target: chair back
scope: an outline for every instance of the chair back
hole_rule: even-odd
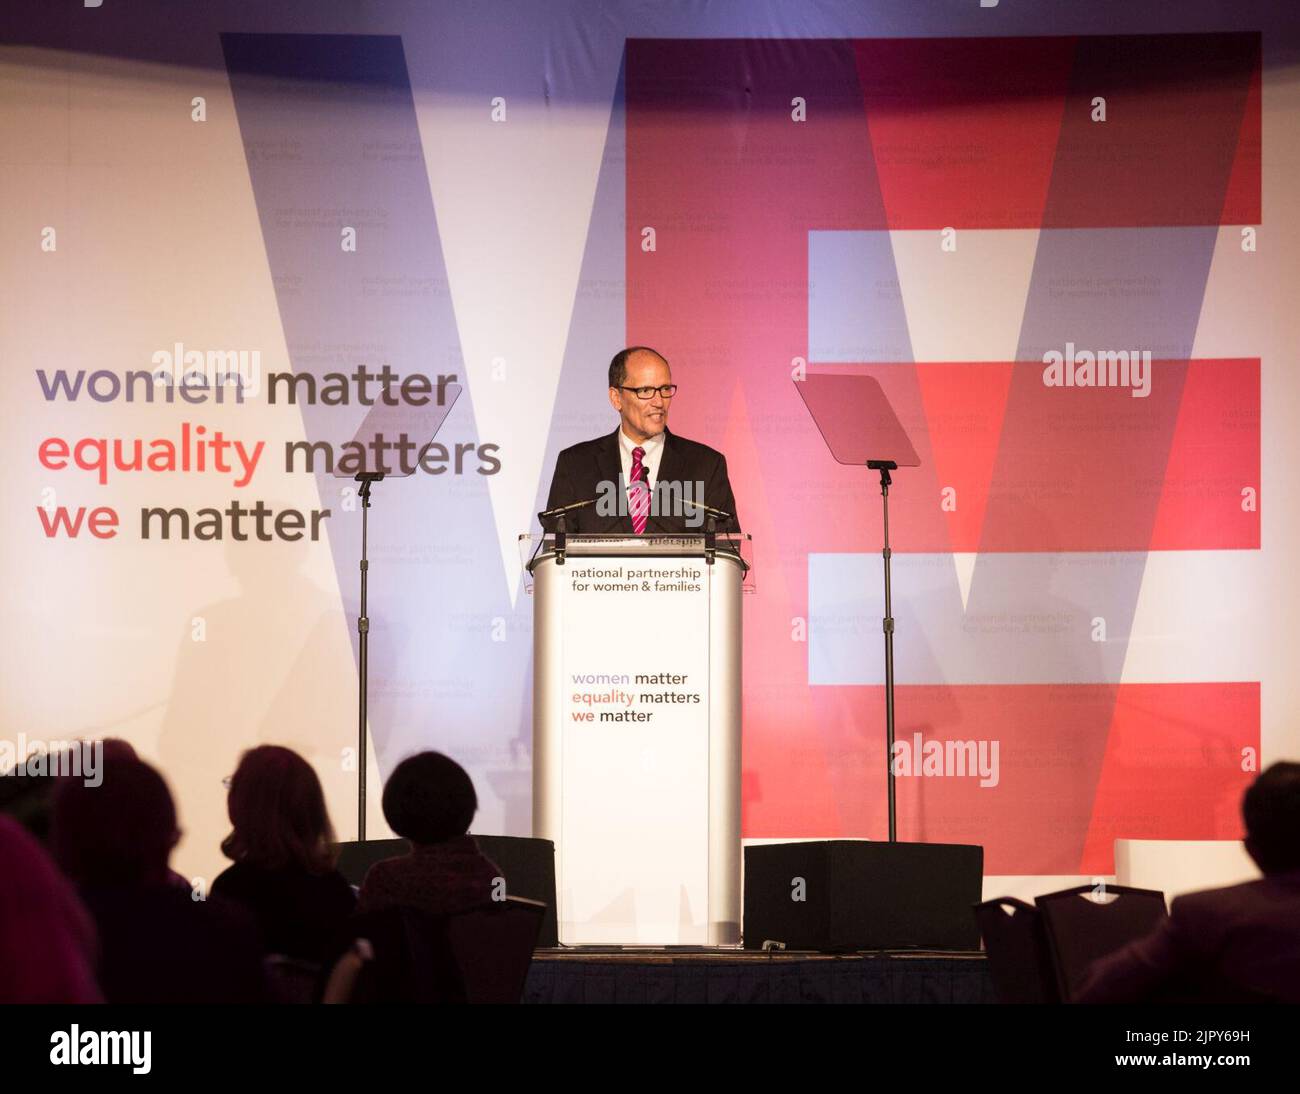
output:
[[[974,916],[984,942],[990,976],[999,1002],[1006,1004],[1040,1004],[1061,1002],[1041,915],[1036,908],[1015,898],[1004,897],[974,905]]]
[[[349,993],[350,1001],[384,1003],[520,1003],[546,906],[523,898],[511,897],[449,916],[435,915],[412,908],[394,908],[362,914],[354,918],[354,934],[368,941],[374,957],[365,962]]]
[[[1095,899],[1093,886],[1084,885],[1035,898],[1041,915],[1062,1000],[1071,1000],[1084,980],[1092,963],[1151,932],[1167,917],[1165,898],[1160,891],[1108,885],[1101,900]]]
[[[464,986],[466,1001],[472,1003],[520,1003],[547,906],[539,902],[517,897],[508,897],[505,901],[497,902],[448,918],[447,935]]]
[[[311,1004],[317,1001],[321,975],[320,964],[277,954],[267,955],[263,962],[271,1001],[283,1004]]]

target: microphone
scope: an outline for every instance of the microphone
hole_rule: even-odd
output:
[[[732,514],[727,512],[693,500],[682,498],[684,504],[703,511],[708,514],[722,521],[728,521],[732,519]]]
[[[598,499],[593,498],[549,509],[536,514],[545,531],[547,520],[556,519],[554,531],[556,559],[558,565],[564,565],[566,541],[565,516],[570,512],[582,509],[595,504]],[[540,551],[544,540],[540,539],[533,555],[534,560]]]
[[[539,522],[596,504],[597,499],[593,498],[546,510],[537,514]]]

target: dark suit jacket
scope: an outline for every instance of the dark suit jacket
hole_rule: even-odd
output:
[[[1094,963],[1079,994],[1079,1002],[1105,1003],[1178,1001],[1195,1002],[1300,1002],[1300,872],[1291,872],[1231,887],[1185,895],[1174,899],[1169,917],[1153,933]]]
[[[691,499],[734,515],[730,522],[718,521],[717,532],[740,532],[734,496],[728,477],[725,456],[712,448],[665,431],[665,443],[654,485],[657,493],[659,483],[680,483],[691,486]],[[618,428],[613,433],[566,448],[558,457],[546,509],[600,497],[602,483],[613,483],[624,492]],[[602,514],[596,505],[568,513],[565,526],[570,533],[634,533],[631,517],[625,513]],[[706,526],[700,513],[684,506],[677,515],[652,512],[647,521],[646,534],[703,533]],[[554,521],[547,521],[547,531],[553,530]],[[626,503],[618,507],[626,511]]]

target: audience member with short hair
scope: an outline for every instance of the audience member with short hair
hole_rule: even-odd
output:
[[[1096,962],[1080,992],[1080,1003],[1180,1002],[1300,1002],[1300,763],[1280,762],[1261,773],[1243,797],[1242,811],[1246,831],[1245,846],[1265,877],[1243,884],[1176,897],[1168,918],[1153,933]]]
[[[91,786],[76,778],[60,778],[52,801],[51,843],[56,861],[76,886],[98,929],[100,949],[99,982],[106,1001],[127,1003],[256,1002],[265,999],[265,984],[257,929],[244,911],[219,899],[204,900],[173,883],[168,859],[180,836],[171,794],[158,771],[125,750],[105,751],[101,785]]]
[[[102,1001],[93,973],[96,950],[95,933],[91,918],[37,840],[14,819],[0,815],[0,1003],[90,1003]]]
[[[238,902],[252,914],[259,925],[267,952],[312,961],[324,960],[356,903],[352,888],[335,868],[335,840],[318,775],[306,760],[290,749],[268,745],[245,751],[229,784],[228,811],[233,829],[221,848],[234,863],[213,881],[211,894]]]
[[[384,787],[382,802],[384,816],[395,832],[412,843],[411,853],[376,863],[365,875],[360,894],[359,911],[371,912],[393,907],[415,908],[436,915],[452,915],[490,902],[501,870],[483,854],[467,831],[477,810],[477,799],[471,779],[462,767],[444,754],[428,751],[407,758],[398,765]]]
[[[22,766],[0,772],[0,814],[12,816],[44,846],[48,848],[52,796],[61,774],[83,771],[87,760],[86,750],[78,757],[75,750],[99,749],[98,756],[111,755],[116,749],[135,756],[132,746],[124,740],[110,737],[99,740],[77,740],[62,750],[38,752],[22,758]]]

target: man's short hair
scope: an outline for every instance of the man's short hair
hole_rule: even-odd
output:
[[[1263,771],[1245,793],[1242,804],[1242,814],[1251,851],[1264,874],[1282,873],[1300,869],[1300,762],[1277,762]]]
[[[627,362],[633,354],[640,352],[648,352],[657,357],[667,365],[667,360],[662,354],[648,346],[632,346],[623,349],[614,355],[611,361],[608,372],[609,388],[619,388],[625,384],[627,376]]]
[[[440,752],[426,751],[407,758],[396,767],[384,787],[382,799],[383,816],[398,835],[418,844],[436,844],[466,834],[477,809],[476,793],[469,775],[458,763]]]

